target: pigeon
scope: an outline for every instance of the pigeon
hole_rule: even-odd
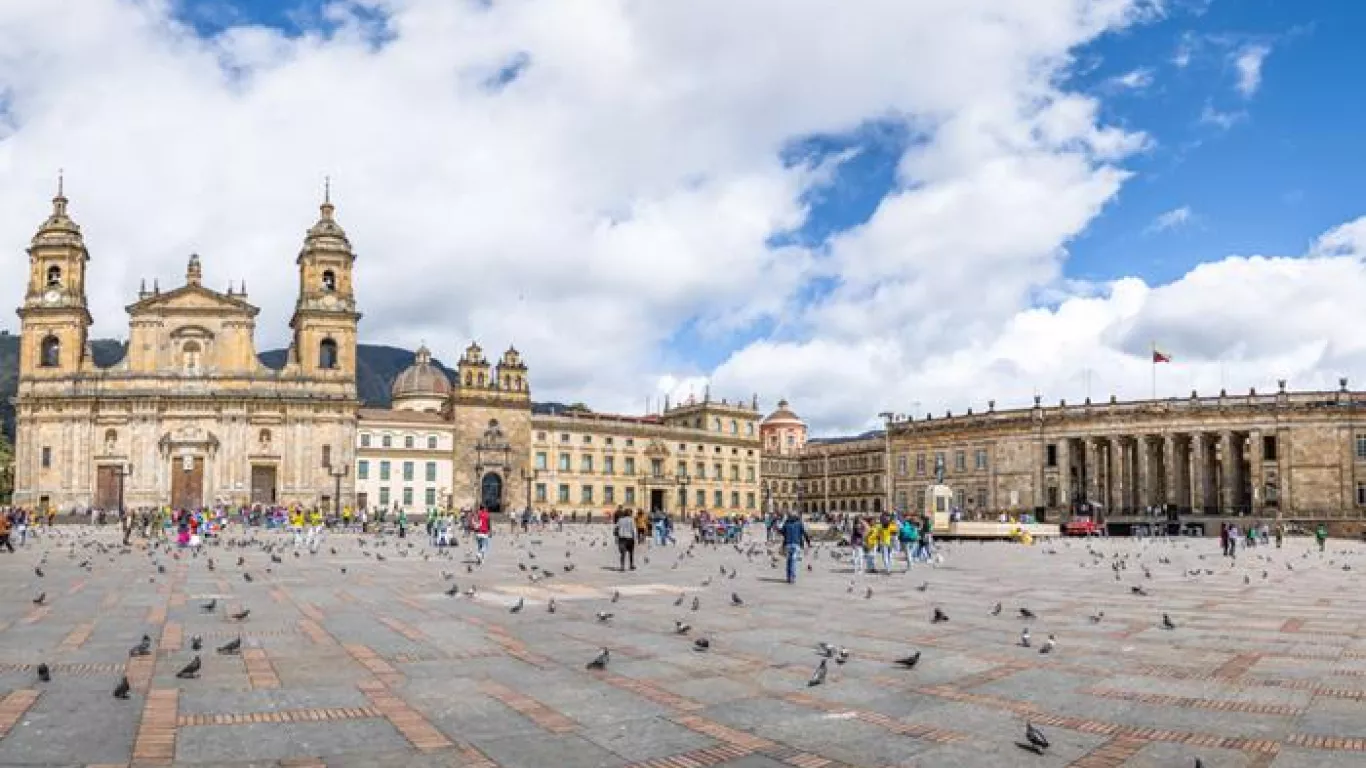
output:
[[[1025,619],[1029,619],[1031,620],[1036,618],[1036,614],[1029,609],[1025,607],[1021,607],[1019,610],[1020,617]]]
[[[113,697],[120,699],[128,699],[131,687],[127,675],[121,677],[120,681],[117,685],[113,692]]]
[[[130,656],[139,657],[149,655],[152,641],[149,635],[144,634],[139,644],[130,649]]]
[[[949,617],[940,608],[936,607],[933,614],[932,623],[940,623],[949,621]]]
[[[1027,722],[1025,735],[1028,742],[1032,745],[1040,750],[1045,750],[1050,747],[1050,743],[1043,733],[1036,728],[1032,723]]]
[[[732,605],[736,606],[740,606],[744,605],[744,602],[738,594],[738,593],[733,592],[731,596],[731,601]]]
[[[189,664],[187,664],[184,668],[177,672],[176,677],[182,679],[190,679],[197,678],[202,664],[200,657],[196,655]]]
[[[694,641],[693,648],[697,651],[707,651],[710,647],[710,641],[706,638],[699,638]]]
[[[1031,640],[1028,626],[1022,631],[1019,643],[1021,647],[1027,648],[1031,647]]]
[[[614,614],[607,612],[598,612],[596,615],[597,621],[605,623],[611,620],[614,616]]]
[[[614,590],[611,600],[612,603],[615,603],[619,601],[621,597],[621,594],[619,590]]]
[[[924,592],[928,590],[929,586],[929,582],[924,582],[917,587],[916,586],[917,591]]]
[[[1148,596],[1148,593],[1140,586],[1132,586],[1131,589],[1131,593],[1138,596]]]
[[[691,630],[691,626],[679,620],[675,620],[675,634],[687,634]]]
[[[825,681],[827,673],[827,663],[828,659],[823,658],[818,665],[812,676],[808,681],[808,687],[813,687],[821,684]]]
[[[524,606],[524,598],[519,597],[518,602],[510,608],[510,613],[520,613]]]
[[[217,602],[216,598],[204,604],[201,607],[202,612],[207,613],[213,613],[216,609]]]
[[[1204,768],[1204,764],[1200,757],[1196,757],[1194,760],[1194,768]]]
[[[550,613],[555,613],[557,609],[557,605],[555,600],[552,596],[549,600],[547,604],[547,611]]]
[[[46,596],[46,592],[41,592],[34,598],[32,602],[36,605],[41,605],[45,602]]]
[[[239,637],[217,648],[216,653],[223,655],[237,655],[240,651],[242,641],[240,637]]]
[[[873,595],[873,590],[871,586],[867,586],[865,593],[865,599],[871,599]]]
[[[196,651],[201,650],[203,643],[201,635],[194,635],[191,640],[191,648]]]
[[[253,579],[250,573],[243,572],[243,579],[247,582],[252,582]]]
[[[1162,618],[1162,628],[1168,630],[1172,630],[1176,629],[1176,626],[1167,613],[1163,613]]]
[[[458,584],[452,584],[452,586],[443,593],[446,595],[452,597],[458,596],[460,592]]]
[[[681,592],[677,598],[674,602],[674,606],[681,606],[684,601],[684,596]]]
[[[39,680],[45,683],[51,681],[51,675],[49,666],[45,663],[40,663],[37,668],[37,675]]]
[[[1056,637],[1050,633],[1044,645],[1040,649],[1040,654],[1046,654],[1051,653],[1056,644]]]
[[[241,621],[246,619],[250,613],[250,609],[244,609],[239,612],[230,615],[230,618],[237,621]]]
[[[1104,616],[1104,612],[1099,610],[1096,614],[1089,616],[1090,620],[1092,624],[1097,624],[1101,622]]]
[[[842,665],[846,663],[850,655],[849,649],[841,647],[838,650],[835,657],[837,664]]]
[[[698,611],[700,608],[700,597],[694,596],[691,606],[691,611]]]
[[[610,658],[610,653],[607,648],[603,648],[599,655],[586,664],[586,668],[599,670],[605,668]]]
[[[39,578],[43,578],[45,575],[44,571],[39,567],[35,566],[34,571],[35,575]]]
[[[921,656],[921,651],[916,651],[916,652],[906,657],[895,660],[897,665],[907,669],[912,669],[919,663]]]
[[[997,616],[1001,613],[1002,609],[1002,603],[997,602],[990,611],[990,616]]]
[[[832,657],[837,649],[834,646],[826,642],[822,642],[818,644],[816,651],[817,654],[827,658]]]

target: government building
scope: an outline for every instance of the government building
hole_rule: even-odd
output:
[[[1318,521],[1355,531],[1366,516],[1366,393],[1350,391],[1344,378],[1336,391],[1292,392],[1280,381],[1276,392],[1169,398],[1144,401],[1044,405],[1037,396],[1032,407],[998,411],[991,402],[985,412],[918,418],[887,414],[886,428],[854,437],[807,440],[805,424],[783,404],[765,423],[763,473],[781,508],[792,506],[808,514],[878,513],[885,509],[924,513],[927,489],[940,478],[951,490],[955,509],[967,520],[1027,514],[1055,523],[1085,513],[1122,529],[1159,519],[1211,526],[1224,519]]]

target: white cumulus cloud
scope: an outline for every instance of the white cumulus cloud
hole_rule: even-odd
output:
[[[1270,47],[1262,44],[1251,44],[1238,51],[1233,61],[1237,72],[1237,89],[1242,96],[1249,97],[1255,94],[1261,84],[1263,63],[1271,51]]]
[[[1151,232],[1161,232],[1180,227],[1189,223],[1192,219],[1193,214],[1190,206],[1182,206],[1159,214],[1147,228]]]

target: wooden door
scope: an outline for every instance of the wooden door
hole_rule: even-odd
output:
[[[274,505],[277,499],[276,468],[271,465],[253,465],[251,476],[251,500],[252,504]]]
[[[98,466],[97,470],[94,506],[98,509],[109,511],[115,511],[119,509],[120,498],[119,489],[120,479],[119,468],[114,466]]]
[[[204,459],[197,457],[174,457],[171,463],[171,504],[174,509],[194,510],[203,506],[203,487]]]

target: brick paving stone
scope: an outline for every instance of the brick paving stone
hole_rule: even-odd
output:
[[[0,608],[0,719],[20,691],[36,695],[0,736],[0,764],[256,763],[315,765],[530,765],[749,766],[805,768],[1014,765],[1026,757],[1013,745],[1028,718],[1047,730],[1058,746],[1040,765],[1181,766],[1200,754],[1212,766],[1366,765],[1366,600],[1343,571],[1300,557],[1304,543],[1291,540],[1263,584],[1257,561],[1220,562],[1214,576],[1187,577],[1185,569],[1215,564],[1218,551],[1205,540],[947,545],[944,568],[916,568],[909,576],[852,576],[825,546],[794,588],[775,580],[767,559],[727,548],[647,549],[652,562],[631,574],[601,568],[612,555],[571,525],[571,532],[496,537],[493,555],[481,569],[425,551],[422,539],[369,541],[366,558],[353,535],[332,535],[318,556],[293,557],[286,537],[256,531],[257,541],[283,544],[277,564],[256,546],[207,550],[214,559],[158,555],[168,573],[155,575],[146,553],[97,559],[88,574],[53,548],[47,567],[48,605]],[[180,682],[171,675],[187,660],[190,634],[215,645],[242,636],[241,657],[221,657],[206,648],[201,679]],[[825,685],[807,688],[818,640],[851,648],[849,664],[831,666]],[[1017,647],[1020,605],[1036,611],[1035,639],[1057,633],[1059,648],[1049,656]],[[531,585],[519,568],[534,537],[539,562],[554,570],[569,548],[577,569]],[[0,579],[25,582],[44,544],[0,559]],[[127,702],[113,702],[108,690],[126,672],[135,691]],[[583,664],[605,645],[614,651],[606,671],[588,671]],[[130,659],[126,651],[147,631],[158,653]],[[900,670],[890,662],[917,648],[925,654],[916,670]],[[1334,541],[1344,560],[1366,554],[1366,545]],[[1117,584],[1108,566],[1118,552],[1131,564]],[[477,599],[442,594],[452,583],[478,588]],[[51,684],[37,684],[34,669],[41,660],[54,670]],[[929,624],[934,605],[951,614],[947,625]],[[223,611],[251,608],[244,622],[227,621]],[[1327,593],[1332,600],[1289,600],[1284,595]],[[1132,597],[1127,588],[1141,579],[1152,596]],[[1162,611],[1178,621],[1175,632],[1157,627]],[[707,654],[691,649],[698,635],[713,639]],[[671,631],[678,618],[694,625],[687,637]],[[220,599],[215,615],[199,611],[210,595]],[[743,609],[728,606],[731,590],[746,597]],[[721,565],[740,570],[734,581],[717,575]],[[520,594],[528,599],[521,614],[507,611]],[[605,625],[593,617],[602,609],[618,614]],[[1139,558],[1154,578],[1134,577]],[[1099,607],[1107,613],[1100,625],[1086,620]],[[559,601],[556,615],[544,610],[550,594]],[[77,527],[71,536],[108,537]],[[1274,567],[1294,557],[1295,572]],[[65,728],[65,741],[45,735]],[[986,611],[999,599],[1002,616]]]

